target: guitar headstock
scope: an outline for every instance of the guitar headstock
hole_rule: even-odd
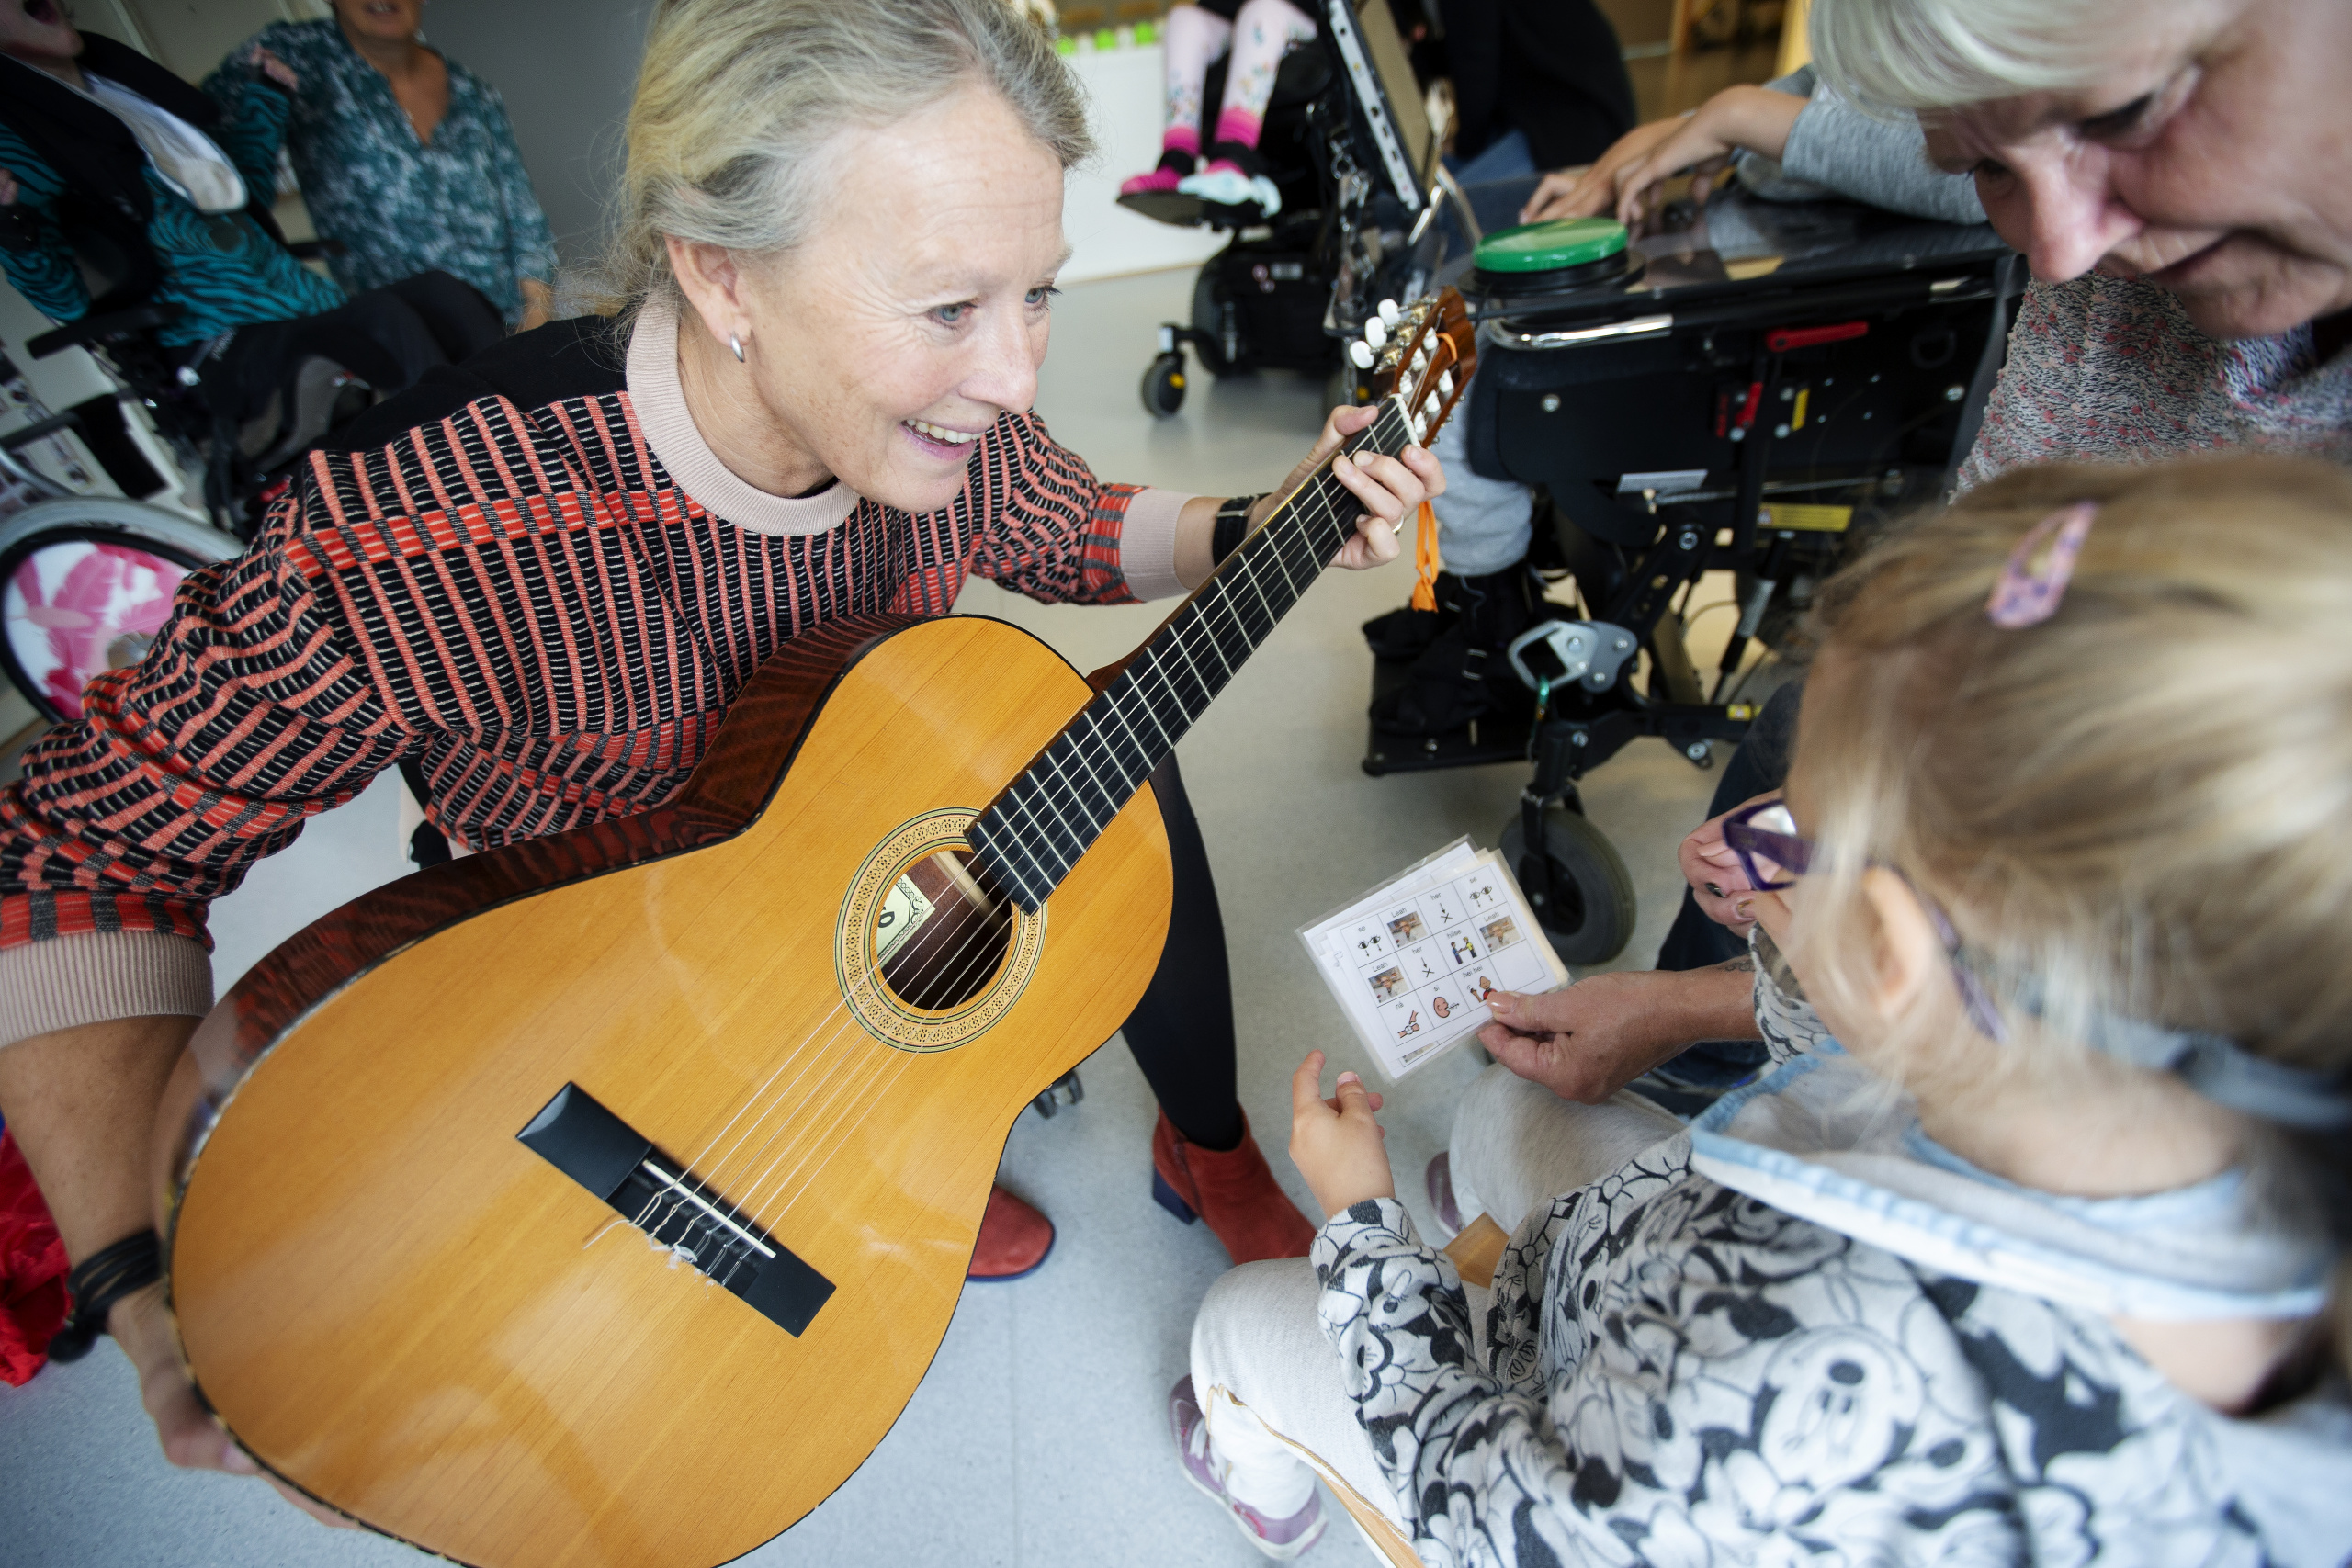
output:
[[[1419,444],[1427,446],[1465,391],[1476,362],[1476,330],[1459,291],[1449,287],[1403,307],[1385,299],[1365,321],[1363,336],[1348,344],[1348,358],[1381,398],[1396,398]]]

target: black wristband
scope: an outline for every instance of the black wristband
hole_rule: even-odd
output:
[[[1213,562],[1221,563],[1238,548],[1249,534],[1249,513],[1264,495],[1261,494],[1232,497],[1223,502],[1216,514],[1211,541]]]
[[[152,1228],[121,1239],[85,1260],[68,1274],[67,1289],[74,1308],[73,1316],[49,1342],[48,1356],[56,1362],[70,1363],[86,1355],[98,1337],[107,1332],[107,1316],[115,1304],[163,1277],[160,1238]]]

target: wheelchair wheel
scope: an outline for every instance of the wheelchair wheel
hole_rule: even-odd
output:
[[[1620,954],[1632,936],[1637,904],[1632,878],[1618,852],[1603,833],[1581,814],[1555,806],[1544,812],[1543,852],[1548,859],[1552,897],[1534,910],[1560,959],[1574,967],[1605,964]],[[1527,863],[1532,858],[1521,816],[1514,815],[1501,832],[1500,852],[1533,902],[1535,896]]]
[[[1180,352],[1158,355],[1144,373],[1140,388],[1141,400],[1148,412],[1156,418],[1170,418],[1182,408],[1186,391],[1184,359]]]
[[[237,555],[243,547],[232,537],[162,509],[117,497],[69,497],[28,506],[0,524],[0,667],[44,718],[63,723],[81,717],[83,687],[90,677],[139,661],[168,616],[175,591],[187,572]]]

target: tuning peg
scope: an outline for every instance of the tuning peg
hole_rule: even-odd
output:
[[[1385,325],[1392,329],[1396,326],[1402,314],[1396,301],[1392,299],[1383,299],[1377,306],[1377,315]]]
[[[1378,317],[1374,316],[1365,321],[1363,334],[1363,340],[1374,349],[1382,347],[1386,343],[1388,335],[1385,325]]]
[[[1423,400],[1422,409],[1430,419],[1434,420],[1441,408],[1441,400],[1437,394],[1431,393]]]
[[[1360,369],[1369,370],[1374,365],[1375,356],[1371,345],[1360,339],[1348,344],[1347,355],[1351,364]]]
[[[1438,383],[1438,391],[1442,396],[1452,396],[1455,384],[1452,371],[1449,369],[1441,373]]]

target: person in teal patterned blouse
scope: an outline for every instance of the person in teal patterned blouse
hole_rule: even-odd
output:
[[[295,77],[285,142],[317,231],[348,247],[329,264],[345,288],[354,293],[437,268],[472,284],[514,324],[526,329],[547,320],[556,258],[550,233],[524,167],[500,95],[464,67],[423,44],[417,34],[423,0],[334,0],[334,17],[273,24],[229,59],[204,85],[232,109],[278,95],[262,62],[282,60]]]
[[[28,303],[60,322],[153,303],[168,310],[154,334],[224,435],[264,411],[294,367],[313,355],[342,365],[386,396],[410,385],[430,367],[459,361],[499,341],[505,324],[479,289],[443,270],[423,271],[352,296],[296,262],[271,216],[277,152],[291,106],[292,71],[272,57],[255,60],[270,86],[226,104],[200,92],[124,43],[75,30],[55,0],[0,5],[0,271]]]
[[[28,16],[0,37],[0,53],[27,73],[0,80],[11,111],[0,119],[0,255],[9,284],[53,321],[76,321],[94,305],[73,241],[73,231],[98,229],[138,266],[152,254],[157,273],[96,302],[100,310],[120,308],[133,292],[182,309],[156,335],[167,347],[203,343],[238,326],[318,314],[345,305],[343,292],[288,254],[269,217],[277,151],[288,105],[279,93],[254,93],[231,108],[210,103],[112,40],[98,39],[86,78],[74,65],[85,41],[59,18],[42,26]],[[42,115],[37,69],[52,73],[72,95],[50,87],[60,107]],[[142,100],[177,118],[178,130],[139,107]]]

